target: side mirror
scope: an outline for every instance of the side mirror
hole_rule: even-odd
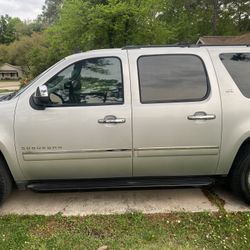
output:
[[[48,90],[46,85],[42,85],[37,88],[35,93],[32,95],[32,99],[33,105],[37,106],[36,107],[36,109],[45,109],[46,105],[48,105],[50,102]]]

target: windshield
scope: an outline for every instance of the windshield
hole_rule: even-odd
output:
[[[65,58],[61,60],[60,61],[53,65],[49,68],[43,72],[35,78],[29,82],[26,86],[21,88],[18,90],[6,95],[0,97],[0,101],[6,100],[10,100],[20,95],[21,94],[27,89],[36,81],[49,71],[52,69],[64,60],[65,60]]]

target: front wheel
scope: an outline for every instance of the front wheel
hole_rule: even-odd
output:
[[[230,176],[230,182],[233,192],[238,196],[242,197],[245,201],[246,203],[250,205],[250,148],[245,148],[239,155],[236,159],[231,173]]]
[[[8,167],[5,161],[0,157],[0,206],[6,198],[10,195],[12,188],[12,180],[10,175],[8,171],[7,172]]]

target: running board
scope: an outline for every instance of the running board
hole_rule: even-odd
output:
[[[171,177],[167,178],[133,178],[128,179],[120,178],[114,179],[110,179],[78,180],[65,180],[34,182],[27,185],[27,188],[39,192],[54,191],[93,190],[121,189],[146,188],[180,187],[196,187],[207,186],[213,184],[215,180],[209,177]]]

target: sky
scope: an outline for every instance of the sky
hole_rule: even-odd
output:
[[[40,15],[42,11],[42,7],[44,4],[45,0],[0,0],[0,15],[4,15],[7,14],[12,17],[18,17],[22,20],[32,20],[36,18],[39,13]]]

